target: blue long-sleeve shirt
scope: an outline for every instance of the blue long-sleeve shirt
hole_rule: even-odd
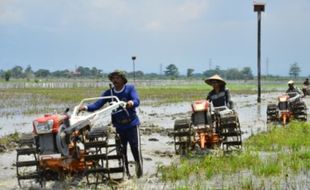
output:
[[[117,91],[113,88],[112,87],[113,95],[118,97],[120,101],[128,102],[129,100],[133,101],[133,107],[127,109],[127,113],[125,110],[118,109],[115,113],[112,113],[112,122],[114,126],[115,126],[117,130],[121,130],[139,125],[140,125],[140,122],[138,117],[136,113],[136,109],[140,104],[139,96],[138,95],[136,90],[134,86],[130,84],[125,84],[122,90],[121,91]],[[99,109],[106,103],[112,101],[109,99],[100,99],[93,103],[87,105],[87,111],[93,112]],[[111,91],[110,89],[105,91],[100,95],[103,96],[109,96],[111,95]]]

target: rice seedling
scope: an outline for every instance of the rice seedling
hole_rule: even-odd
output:
[[[310,160],[310,137],[310,123],[293,122],[285,128],[275,127],[270,130],[249,138],[245,143],[243,152],[238,154],[226,155],[208,155],[198,158],[186,159],[182,158],[180,163],[174,163],[170,166],[162,167],[160,171],[162,181],[171,181],[186,180],[194,176],[203,174],[206,179],[211,179],[216,176],[223,175],[235,175],[243,171],[247,171],[251,174],[259,178],[261,183],[258,188],[251,180],[241,183],[242,188],[247,189],[266,188],[266,185],[263,179],[272,177],[276,180],[284,178],[288,174],[297,174],[303,171],[309,172]],[[267,182],[271,183],[270,187],[282,188],[282,187],[279,183]]]
[[[0,146],[0,151],[4,149],[2,148],[10,148],[15,146],[15,142],[16,143],[18,142],[20,138],[20,134],[17,132],[1,137],[0,139],[0,143],[1,147]]]
[[[264,160],[261,160],[261,164],[259,165],[254,166],[253,171],[254,174],[258,176],[262,176],[266,177],[271,176],[275,176],[280,174],[282,170],[282,168],[279,162],[276,160],[269,158],[268,158]]]
[[[16,88],[0,89],[1,99],[9,100],[9,105],[7,103],[6,106],[9,106],[18,105],[21,99],[25,100],[27,104],[34,105],[43,104],[44,101],[47,101],[52,104],[64,104],[62,103],[77,104],[82,98],[95,97],[99,96],[103,91],[108,89],[108,87],[104,88],[96,87],[82,88],[74,87],[69,88]],[[153,105],[159,105],[168,103],[185,102],[192,101],[198,99],[204,99],[209,91],[211,90],[211,87],[207,85],[202,82],[195,84],[178,84],[162,86],[136,86],[139,93],[141,101],[147,103],[149,102]],[[227,85],[230,90],[232,94],[251,94],[256,93],[256,85],[252,83],[244,83],[241,85],[238,83],[230,83]],[[266,84],[263,89],[263,91],[274,91],[274,84]]]

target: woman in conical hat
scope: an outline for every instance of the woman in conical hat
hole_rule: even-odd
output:
[[[207,101],[208,99],[212,103],[214,107],[227,106],[228,108],[232,108],[232,103],[229,90],[224,86],[226,86],[226,82],[218,75],[214,75],[204,80],[206,81],[204,82],[213,87],[212,91],[210,91],[207,97]]]

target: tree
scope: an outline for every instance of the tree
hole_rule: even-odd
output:
[[[171,64],[167,66],[165,71],[165,75],[170,77],[174,77],[173,78],[178,76],[179,74],[178,68],[173,64]]]
[[[91,75],[94,77],[98,78],[102,76],[102,70],[100,69],[95,68],[97,67],[92,67],[91,71]]]
[[[136,70],[135,75],[136,77],[140,77],[140,78],[144,76],[144,75],[143,71],[139,71],[141,70],[137,71]]]
[[[11,76],[11,71],[9,70],[5,72],[4,75],[5,81],[9,81]]]
[[[24,75],[25,75],[27,79],[29,79],[33,77],[34,73],[30,65],[28,65],[24,71]]]
[[[192,77],[193,75],[194,69],[190,68],[188,68],[187,71],[187,77]]]
[[[92,72],[90,68],[86,67],[79,66],[76,71],[78,74],[79,72],[81,76],[92,76]],[[93,72],[97,72],[95,71],[93,70]]]
[[[69,77],[70,73],[71,72],[67,69],[63,70],[58,70],[51,73],[53,75],[51,76],[58,77]]]
[[[301,72],[299,65],[298,67],[298,63],[296,62],[290,66],[289,74],[290,76],[294,76],[295,80],[298,75],[299,77],[300,70]]]
[[[243,79],[248,80],[252,80],[254,77],[252,73],[252,71],[250,67],[245,67],[241,70],[242,76],[243,74]]]
[[[210,77],[216,74],[223,76],[225,75],[225,71],[220,69],[219,65],[218,67],[217,65],[215,69],[205,70],[207,71],[203,72],[203,74],[204,76],[209,77]]]
[[[23,68],[20,66],[16,66],[12,68],[11,71],[11,76],[15,78],[19,78],[23,77]]]
[[[27,76],[27,73],[33,73],[32,67],[29,65],[28,65],[25,70],[26,71],[24,71]]]
[[[239,70],[235,68],[230,68],[232,69],[227,69],[225,73],[226,73],[226,78],[230,80],[235,80],[242,79],[242,75]]]
[[[49,76],[50,75],[50,71],[45,69],[40,69],[38,70],[34,73],[36,77],[44,77],[42,78]]]

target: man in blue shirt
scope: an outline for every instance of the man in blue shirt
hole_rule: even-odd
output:
[[[110,96],[112,92],[114,96],[116,96],[122,101],[127,102],[126,110],[122,109],[116,111],[112,116],[112,123],[120,137],[124,150],[126,171],[128,176],[130,176],[128,168],[127,147],[128,142],[129,142],[133,156],[135,160],[136,164],[136,173],[138,178],[143,175],[143,163],[141,151],[140,140],[139,128],[140,122],[135,109],[139,106],[140,102],[138,94],[133,85],[127,84],[127,80],[123,72],[118,71],[114,71],[108,75],[109,79],[113,84],[114,86],[111,90],[107,90],[103,92],[101,96]],[[83,110],[92,112],[97,110],[101,108],[101,107],[110,100],[102,99],[86,106],[83,106],[78,110],[83,111]]]

